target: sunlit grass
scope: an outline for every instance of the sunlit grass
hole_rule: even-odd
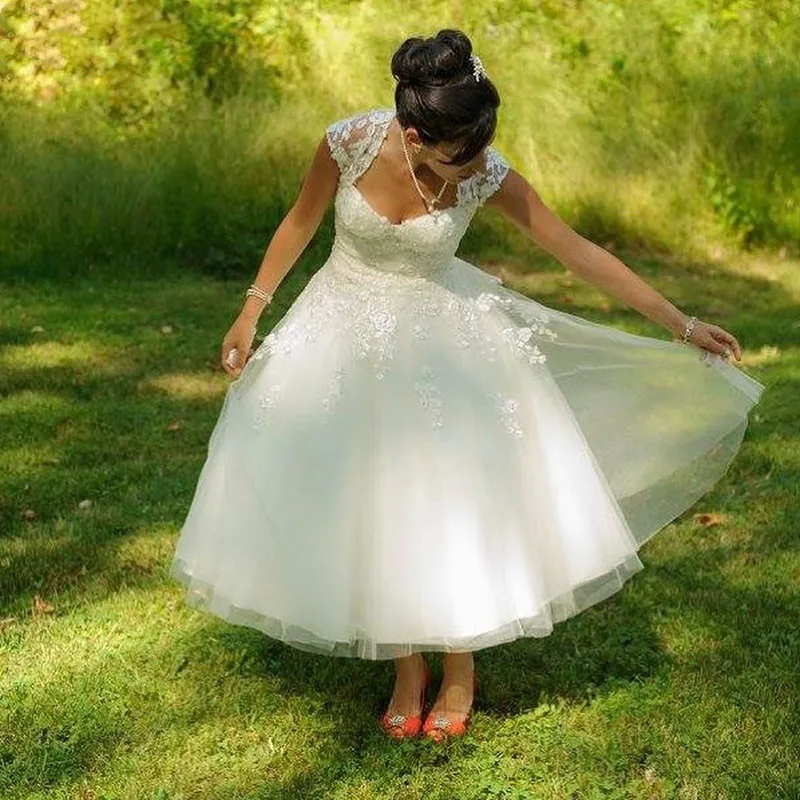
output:
[[[0,303],[4,352],[0,485],[0,598],[0,795],[11,800],[245,798],[456,798],[515,797],[550,800],[569,797],[756,797],[767,786],[770,798],[789,798],[798,778],[792,702],[797,646],[796,546],[800,441],[795,410],[800,359],[795,314],[797,261],[777,259],[772,266],[736,267],[626,256],[626,262],[669,295],[702,306],[725,301],[724,324],[741,335],[745,368],[769,387],[730,471],[714,490],[647,544],[641,553],[647,569],[615,597],[567,622],[545,640],[522,640],[475,655],[484,686],[469,739],[443,748],[388,741],[375,724],[392,686],[390,664],[321,658],[289,647],[249,629],[226,624],[189,608],[166,572],[228,380],[216,364],[220,339],[240,302],[240,281],[215,281],[173,270],[152,281],[86,279],[57,298],[44,286],[6,289]],[[497,255],[485,268],[543,303],[636,332],[664,336],[664,331],[537,255],[535,268],[512,247],[506,260]],[[487,212],[484,231],[493,238],[497,221]],[[277,310],[259,326],[261,336],[281,313]]]
[[[139,385],[139,390],[151,389],[163,392],[171,397],[178,399],[216,399],[225,394],[227,386],[227,380],[222,375],[213,379],[211,375],[183,374],[162,375],[142,381]]]
[[[0,548],[0,796],[5,800],[532,800],[752,800],[794,800],[800,782],[797,698],[800,489],[800,292],[796,44],[800,15],[790,2],[736,3],[715,10],[697,0],[566,4],[505,2],[468,7],[450,0],[419,4],[312,2],[278,28],[265,52],[281,72],[278,93],[229,96],[216,106],[193,94],[151,97],[146,84],[170,86],[164,74],[103,72],[119,110],[128,98],[141,124],[124,129],[112,123],[92,70],[47,85],[74,87],[73,105],[5,106],[0,117]],[[768,386],[732,467],[714,489],[642,548],[645,570],[611,599],[558,626],[548,638],[521,640],[475,654],[483,688],[468,738],[448,744],[389,741],[376,725],[391,691],[391,664],[315,656],[193,610],[167,571],[229,379],[219,368],[219,348],[275,227],[294,198],[326,124],[361,109],[394,104],[388,58],[403,38],[451,26],[466,29],[503,98],[496,146],[572,227],[612,251],[679,307],[733,331],[743,346],[741,367]],[[666,331],[570,273],[489,210],[478,214],[458,253],[545,305],[639,334],[668,338]],[[331,214],[281,286],[258,331],[265,334],[329,253]],[[127,44],[153,35],[145,6],[116,5],[118,64],[130,64]],[[107,32],[103,2],[86,6],[87,32],[70,46],[93,49]],[[764,238],[745,250],[740,215],[751,215]]]

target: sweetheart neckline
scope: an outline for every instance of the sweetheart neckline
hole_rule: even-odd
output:
[[[411,223],[428,218],[436,220],[444,216],[452,217],[451,212],[462,207],[464,205],[460,203],[444,208],[440,209],[437,216],[430,212],[405,219],[398,222],[393,222],[384,215],[379,213],[369,202],[358,187],[354,183],[350,183],[348,188],[352,188],[362,203],[373,216],[390,227],[399,228]]]
[[[377,157],[388,135],[389,126],[396,115],[395,109],[391,108],[381,109],[387,113],[381,124],[381,132],[376,146],[367,163],[355,177],[349,182],[349,186],[354,190],[362,202],[375,217],[392,228],[400,228],[415,221],[429,218],[436,220],[440,216],[446,214],[451,217],[451,212],[464,206],[462,188],[464,181],[456,183],[456,201],[453,205],[439,209],[438,216],[430,212],[401,220],[395,223],[375,209],[354,182],[364,175]]]

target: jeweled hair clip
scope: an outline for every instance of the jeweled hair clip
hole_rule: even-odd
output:
[[[486,74],[486,72],[480,59],[477,55],[473,54],[470,56],[470,60],[473,66],[473,74],[477,82],[480,78]]]

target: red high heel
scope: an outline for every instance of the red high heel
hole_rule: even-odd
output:
[[[459,719],[454,719],[442,712],[430,713],[424,721],[422,730],[426,737],[438,741],[449,736],[460,736],[466,734],[472,714],[472,706],[466,715]],[[477,676],[473,672],[473,704],[478,691],[479,683]]]
[[[424,680],[420,695],[420,710],[418,714],[412,715],[390,714],[388,710],[381,716],[380,727],[393,738],[411,738],[417,736],[420,732],[426,699],[427,690],[431,681],[431,669],[426,660],[424,666]]]

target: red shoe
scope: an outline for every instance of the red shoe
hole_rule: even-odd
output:
[[[428,663],[424,661],[424,680],[420,695],[420,712],[414,715],[390,714],[388,710],[381,716],[380,726],[383,730],[394,738],[413,738],[419,734],[421,727],[426,698],[426,693],[431,680],[431,670]]]
[[[423,725],[423,732],[426,737],[438,741],[450,736],[462,736],[467,731],[472,713],[472,706],[467,714],[454,718],[447,715],[451,712],[442,712],[430,713],[426,718]],[[478,691],[479,681],[473,673],[473,703]]]

